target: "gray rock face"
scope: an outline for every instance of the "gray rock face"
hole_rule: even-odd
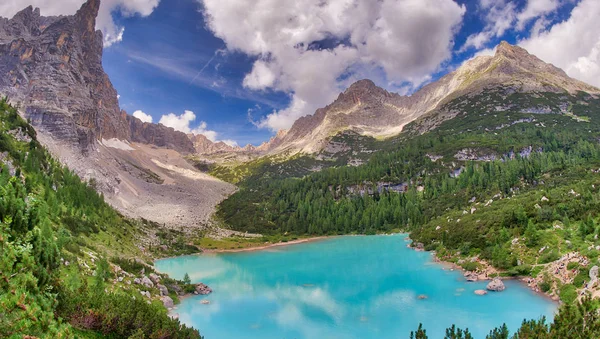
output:
[[[14,101],[20,102],[25,109],[25,113],[35,127],[45,130],[58,139],[76,144],[84,151],[88,150],[96,138],[110,138],[129,139],[128,126],[119,109],[116,92],[102,66],[102,52],[103,46],[102,33],[95,30],[95,22],[100,4],[100,0],[88,0],[74,16],[47,18],[40,17],[40,11],[29,6],[9,20],[3,18],[0,22],[0,91]]]
[[[96,140],[113,138],[149,144],[173,149],[183,153],[194,153],[193,143],[186,134],[164,126],[144,123],[120,110],[116,91],[102,66],[103,43],[102,32],[94,30],[101,0],[88,0],[74,16],[41,17],[39,10],[29,6],[10,19],[0,18],[0,94],[8,96],[11,101],[19,103],[35,128],[48,132],[54,138],[76,146],[85,154],[94,148]]]
[[[146,287],[150,288],[154,287],[154,284],[148,277],[144,276],[141,280],[141,284]]]
[[[505,290],[505,286],[502,281],[502,280],[498,278],[495,278],[487,284],[486,289],[492,291],[496,292],[500,292]]]
[[[158,284],[160,282],[160,278],[157,274],[153,273],[150,273],[148,276],[148,277],[154,284]]]
[[[125,117],[129,127],[130,141],[155,145],[159,147],[169,148],[185,154],[195,153],[194,144],[186,134],[160,124],[145,123],[135,117],[128,115],[123,111],[122,115]]]
[[[169,294],[168,291],[167,287],[163,285],[159,284],[157,284],[157,288],[158,288],[162,296],[167,296]]]
[[[163,303],[164,306],[169,309],[174,307],[174,303],[172,299],[168,296],[162,296],[160,299]]]

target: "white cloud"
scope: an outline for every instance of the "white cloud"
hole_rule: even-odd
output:
[[[199,125],[195,128],[190,127],[191,123],[196,120],[196,116],[194,112],[185,109],[184,114],[178,115],[171,113],[163,115],[159,121],[159,124],[169,127],[187,134],[201,134],[211,141],[214,142],[221,141],[217,139],[218,135],[217,131],[209,130],[205,121],[200,121]],[[235,141],[230,139],[222,140],[222,141],[229,145],[238,145]]]
[[[525,25],[531,20],[555,11],[560,5],[562,1],[556,0],[529,0],[526,6],[522,12],[517,15],[517,30],[523,30]]]
[[[550,21],[547,16],[555,12],[566,2],[572,0],[528,0],[524,8],[519,12],[514,1],[506,0],[479,0],[478,6],[484,22],[484,27],[480,32],[470,35],[464,45],[461,47],[460,52],[464,51],[470,48],[474,48],[478,50],[485,47],[493,38],[500,38],[508,31],[523,31],[528,23],[535,19],[535,21],[531,29],[531,34],[537,34],[545,30]]]
[[[471,48],[479,49],[483,47],[493,38],[500,37],[508,30],[512,28],[513,24],[517,17],[516,5],[513,2],[505,0],[479,0],[479,9],[483,15],[483,18],[485,25],[482,31],[471,35],[467,39],[466,43],[461,47],[460,51],[464,51]]]
[[[565,70],[569,76],[573,77],[598,87],[600,87],[600,34],[600,19],[600,1],[594,0],[582,0],[572,11],[569,19],[554,26],[547,30],[519,42],[519,44],[531,53],[552,64]]]
[[[104,34],[104,45],[107,47],[122,40],[125,28],[117,25],[113,20],[112,13],[118,11],[124,16],[129,16],[140,15],[144,17],[150,15],[157,6],[160,0],[101,0],[101,5],[96,24],[96,28],[102,30]],[[86,0],[32,0],[18,1],[4,1],[0,2],[0,16],[11,17],[19,11],[30,5],[34,7],[40,8],[41,14],[46,16],[63,15],[73,15],[81,6]]]
[[[332,0],[328,1],[318,0],[295,1],[291,0],[263,0],[249,1],[227,0],[197,0],[203,3],[206,20],[210,29],[226,43],[228,49],[240,51],[257,58],[250,73],[246,75],[243,83],[245,87],[255,90],[273,89],[291,94],[291,102],[288,108],[274,112],[263,119],[258,125],[274,130],[289,128],[294,121],[301,116],[313,113],[315,109],[331,102],[348,83],[363,77],[377,77],[380,82],[395,84],[407,82],[418,84],[428,79],[429,74],[437,70],[442,62],[450,59],[454,36],[466,9],[451,0]],[[340,42],[321,49],[318,43],[325,40]]]
[[[140,110],[136,110],[132,115],[137,118],[143,122],[148,123],[152,123],[153,119],[151,115],[147,114]]]

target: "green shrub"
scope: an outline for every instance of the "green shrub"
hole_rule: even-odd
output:
[[[539,262],[540,264],[544,264],[552,262],[558,260],[560,257],[559,253],[555,250],[553,250],[549,252],[544,254],[539,258]]]
[[[575,286],[570,284],[566,284],[566,285],[561,286],[559,292],[559,296],[561,300],[562,301],[567,304],[571,304],[577,299],[578,293],[577,295],[577,290]]]
[[[476,271],[479,266],[477,262],[467,261],[462,264],[461,265],[462,268],[468,271]]]
[[[575,277],[573,283],[573,285],[579,288],[583,287],[584,283],[588,280],[589,280],[589,269],[587,268],[581,268],[579,272]]]

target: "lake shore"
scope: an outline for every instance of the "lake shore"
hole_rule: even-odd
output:
[[[338,237],[336,236],[321,236],[317,237],[314,237],[298,239],[290,241],[284,242],[271,243],[254,246],[250,246],[245,248],[233,249],[204,249],[202,253],[208,254],[213,253],[230,253],[245,252],[258,251],[278,247],[293,245],[318,241]]]
[[[489,264],[485,262],[478,262],[484,266],[484,272],[475,275],[477,279],[473,282],[484,281],[490,281],[496,276],[503,280],[507,280],[516,281],[530,290],[534,293],[551,301],[560,304],[560,301],[556,295],[541,291],[536,285],[529,284],[528,280],[533,278],[526,276],[514,276],[506,277],[500,276],[501,271],[499,271]],[[432,261],[443,266],[444,270],[456,271],[461,272],[464,276],[468,271],[461,266],[453,262],[440,259],[435,251],[429,251],[432,255]],[[406,246],[415,250],[419,250],[409,245]]]

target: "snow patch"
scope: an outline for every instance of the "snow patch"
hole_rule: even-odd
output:
[[[103,138],[101,142],[104,146],[121,150],[127,151],[131,151],[135,150],[135,149],[131,147],[129,143],[127,141],[123,141],[115,138],[108,139],[108,140]]]

